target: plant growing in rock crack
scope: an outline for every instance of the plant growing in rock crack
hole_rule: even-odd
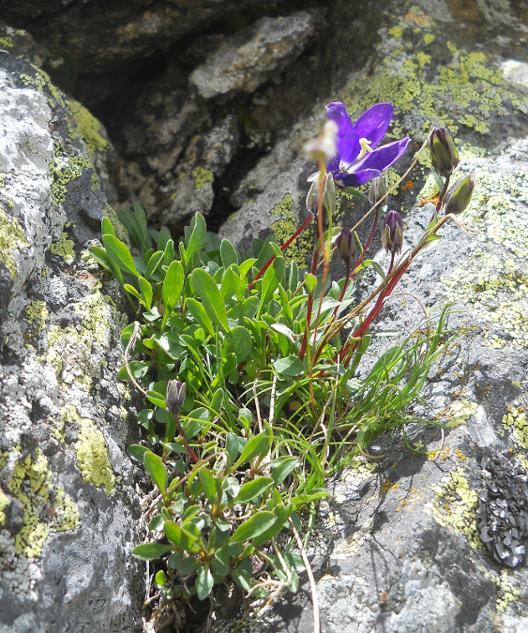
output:
[[[370,327],[416,255],[436,238],[443,224],[468,205],[474,183],[469,177],[448,188],[459,159],[451,135],[441,128],[433,131],[428,142],[441,193],[432,220],[416,246],[403,252],[403,223],[399,214],[383,205],[389,196],[382,173],[406,151],[410,138],[378,147],[392,119],[392,105],[378,103],[353,124],[341,103],[327,105],[329,119],[320,138],[306,145],[308,153],[320,163],[306,201],[312,215],[281,248],[270,236],[266,241],[254,240],[252,253],[243,257],[231,243],[207,232],[204,218],[197,213],[177,245],[166,228],[149,231],[142,208],[118,212],[134,247],[132,251],[116,237],[112,224],[105,218],[102,224],[102,246],[90,249],[97,262],[116,277],[135,309],[139,307],[139,320],[123,329],[122,339],[127,348],[120,379],[130,380],[151,404],[138,414],[138,423],[148,432],[146,444],[130,446],[131,456],[142,463],[157,487],[145,510],[149,528],[144,544],[135,547],[134,556],[146,560],[159,559],[155,581],[161,601],[208,597],[217,583],[231,580],[260,605],[287,589],[297,591],[299,570],[309,566],[299,534],[302,525],[307,540],[314,514],[306,511],[327,494],[324,483],[359,453],[368,459],[367,447],[380,434],[403,427],[410,419],[406,408],[418,398],[430,367],[445,345],[446,309],[437,316],[437,327],[418,328],[400,343],[385,351],[368,372],[358,373],[372,337]],[[354,188],[372,180],[371,209],[363,219],[374,218],[367,243],[362,245],[354,230],[333,225],[338,188],[366,197]],[[317,228],[311,268],[307,273],[284,259],[283,251],[313,220]],[[387,271],[365,255],[382,214],[383,244],[392,257]],[[376,288],[361,303],[354,299],[355,276],[371,266],[381,278]],[[329,263],[335,250],[346,266],[346,276],[339,281],[329,279]]]

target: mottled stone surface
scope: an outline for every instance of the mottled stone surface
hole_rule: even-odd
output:
[[[0,336],[0,632],[5,633],[44,633],[48,631],[137,631],[139,626],[143,591],[140,568],[130,553],[138,541],[139,503],[130,462],[125,451],[133,429],[126,407],[131,396],[115,380],[122,361],[120,296],[113,284],[102,286],[98,267],[86,251],[98,236],[101,218],[109,209],[103,189],[105,157],[110,144],[100,124],[78,102],[68,102],[38,67],[6,52],[0,56],[0,282],[2,289]],[[28,35],[6,30],[12,50],[27,45]],[[94,165],[101,166],[101,180]]]
[[[71,54],[85,71],[104,72],[128,59],[147,55],[174,42],[195,29],[203,28],[211,21],[234,9],[238,10],[258,6],[262,8],[263,3],[252,0],[208,0],[188,1],[140,0],[132,3],[119,0],[109,3],[104,0],[89,0],[85,2],[42,2],[29,0],[14,3],[9,0],[1,0],[0,5],[0,17],[13,26],[25,28],[47,47]]]
[[[251,92],[272,76],[281,72],[299,55],[310,40],[314,37],[317,25],[321,20],[321,15],[316,12],[304,11],[282,18],[263,18],[254,25],[241,31],[225,42],[213,53],[208,57],[204,63],[193,71],[190,78],[190,85],[196,88],[201,97],[207,99],[220,98],[227,99],[239,92]]]

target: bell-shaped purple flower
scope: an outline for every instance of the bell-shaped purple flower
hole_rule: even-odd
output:
[[[378,103],[361,115],[355,124],[351,120],[343,103],[334,101],[326,106],[329,120],[333,121],[338,125],[337,142],[337,154],[327,165],[327,170],[333,175],[335,182],[343,187],[355,187],[366,183],[372,179],[378,177],[398,160],[406,151],[411,139],[408,137],[382,146],[377,148],[378,143],[382,140],[392,119],[394,108],[390,103]]]
[[[382,239],[383,245],[387,252],[391,252],[393,255],[400,252],[403,244],[403,220],[397,211],[392,210],[387,213],[384,219],[384,223]]]

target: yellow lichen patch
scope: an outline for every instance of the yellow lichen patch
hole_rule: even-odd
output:
[[[432,488],[437,497],[430,510],[434,518],[440,525],[449,527],[457,532],[463,533],[468,539],[470,546],[474,549],[483,545],[478,535],[476,511],[478,504],[478,493],[471,489],[461,467],[457,471],[453,471],[442,480],[441,484]]]
[[[4,512],[2,511],[10,504],[10,500],[9,497],[5,494],[1,488],[0,489],[0,527],[4,526],[5,524],[6,517]]]
[[[52,254],[57,255],[63,258],[67,264],[71,264],[75,258],[74,244],[73,240],[69,239],[67,232],[62,232],[61,236],[57,242],[52,243],[49,250]]]
[[[294,211],[294,201],[290,193],[284,195],[282,199],[270,212],[273,216],[279,216],[279,219],[272,223],[270,228],[279,244],[284,244],[295,232],[299,227],[299,220]],[[307,257],[313,246],[313,239],[307,237],[311,229],[307,229],[304,233],[297,237],[291,245],[285,250],[284,254],[287,261],[293,259],[301,269],[306,268],[307,262]]]
[[[497,612],[501,613],[504,612],[507,607],[510,603],[518,601],[520,597],[520,592],[519,588],[515,586],[514,580],[508,576],[508,570],[502,570],[500,577],[493,574],[491,577],[492,582],[496,585],[498,594],[497,596],[496,605]]]
[[[0,208],[0,260],[6,265],[13,279],[17,276],[16,264],[10,252],[16,249],[28,248],[30,245],[26,238],[24,230],[16,219],[7,216],[3,209]]]
[[[75,445],[77,451],[78,463],[82,478],[86,482],[92,482],[95,486],[99,487],[104,484],[107,494],[111,494],[115,486],[115,478],[108,460],[108,453],[106,443],[102,433],[90,419],[80,419],[81,429],[78,436],[78,440]]]
[[[448,427],[453,428],[461,424],[466,421],[475,414],[478,408],[478,403],[467,400],[457,400],[451,404],[447,414],[448,422]]]
[[[524,448],[528,448],[528,424],[525,411],[520,412],[518,408],[510,407],[508,412],[503,416],[502,421],[505,430],[513,431],[513,439],[517,445]]]
[[[32,300],[25,310],[26,314],[26,318],[24,320],[29,324],[34,324],[37,330],[43,330],[49,316],[49,312],[46,305],[45,301],[36,301]]]
[[[54,492],[52,481],[52,474],[49,469],[47,459],[40,449],[36,449],[34,457],[29,454],[25,457],[20,456],[14,468],[12,477],[7,487],[12,493],[24,506],[24,524],[21,531],[15,538],[15,546],[16,552],[30,558],[40,556],[43,547],[49,535],[53,531],[73,530],[81,518],[72,500],[66,496],[61,486]]]
[[[12,38],[8,36],[0,38],[0,47],[5,48],[11,48],[14,46]]]
[[[210,185],[214,182],[214,174],[209,170],[205,168],[201,167],[196,167],[192,172],[192,176],[194,180],[194,189],[200,189],[205,186]]]
[[[98,151],[104,151],[108,146],[108,141],[100,134],[101,124],[86,108],[76,101],[69,101],[68,103],[76,122],[79,133],[87,145],[92,157]]]
[[[64,203],[66,196],[68,183],[75,179],[80,177],[85,169],[92,169],[92,180],[95,176],[95,172],[91,163],[87,158],[79,156],[67,156],[57,144],[55,147],[55,157],[49,167],[51,186],[51,195],[54,201],[58,206]]]

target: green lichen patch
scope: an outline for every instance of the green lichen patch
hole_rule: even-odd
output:
[[[45,301],[38,301],[32,300],[25,310],[26,314],[26,318],[24,319],[28,324],[33,325],[38,330],[43,330],[49,317],[49,313]]]
[[[87,146],[92,158],[96,152],[101,152],[107,149],[109,142],[100,134],[101,126],[100,122],[83,106],[78,101],[67,101],[75,120],[78,132]]]
[[[67,264],[71,264],[74,260],[76,255],[74,248],[74,241],[68,238],[68,234],[66,232],[62,232],[59,240],[51,244],[50,249],[49,249],[52,254],[57,255],[63,258]]]
[[[473,200],[464,214],[464,221],[473,223],[480,232],[478,236],[479,245],[474,250],[470,258],[443,279],[446,299],[469,305],[479,320],[493,323],[500,332],[489,334],[488,342],[491,347],[502,347],[508,339],[513,347],[528,348],[528,233],[520,216],[522,209],[518,207],[528,200],[528,175],[522,170],[505,173],[497,169],[493,162],[481,161],[475,177],[476,184]]]
[[[491,577],[492,582],[496,585],[498,594],[496,601],[496,606],[497,612],[501,613],[504,612],[509,604],[518,601],[520,598],[520,589],[516,585],[515,581],[509,576],[507,570],[502,570],[501,575],[499,576],[493,574]]]
[[[102,345],[106,338],[111,327],[107,311],[108,307],[98,290],[92,294],[85,297],[74,305],[74,310],[82,315],[81,322],[75,327],[71,326],[61,327],[55,324],[48,329],[48,350],[42,359],[54,368],[57,376],[61,382],[61,388],[67,388],[71,383],[75,382],[85,385],[87,389],[91,389],[93,377],[100,374],[101,365],[103,361],[99,354],[94,356],[93,344]],[[68,353],[64,354],[66,348]]]
[[[295,232],[299,226],[299,219],[294,210],[294,201],[292,195],[287,192],[282,199],[270,212],[273,216],[277,216],[280,218],[271,224],[270,229],[277,240],[278,244],[284,244]],[[307,257],[313,248],[313,233],[308,229],[303,233],[285,250],[284,254],[287,260],[293,259],[301,269],[306,268]]]
[[[447,426],[450,428],[456,427],[470,419],[476,412],[478,408],[478,403],[463,399],[453,402],[449,408],[447,415],[448,422]]]
[[[48,460],[40,449],[36,449],[34,457],[29,454],[24,458],[21,454],[14,468],[12,477],[7,486],[11,493],[24,505],[24,524],[21,531],[15,538],[15,546],[16,552],[29,558],[38,557],[41,553],[49,534],[53,531],[73,530],[80,521],[80,516],[76,509],[74,502],[65,494],[62,487],[54,488],[52,481],[52,474],[48,466]]]
[[[0,489],[0,527],[4,526],[5,524],[6,517],[4,512],[3,511],[10,503],[11,501],[9,497],[5,494],[1,488]]]
[[[16,264],[11,253],[12,251],[27,248],[30,246],[22,227],[15,218],[8,217],[4,210],[0,208],[0,259],[7,267],[13,279],[17,276]]]
[[[8,36],[0,38],[0,47],[3,48],[11,48],[14,46],[12,38]]]
[[[75,179],[80,177],[85,169],[89,169],[94,173],[93,167],[89,160],[85,157],[79,156],[69,156],[62,151],[57,144],[55,147],[55,157],[49,167],[51,187],[51,195],[55,203],[59,206],[64,203],[66,196],[68,183]]]
[[[524,448],[528,448],[528,422],[526,418],[526,412],[524,407],[517,403],[512,406],[507,406],[508,412],[503,415],[502,422],[505,431],[511,433],[514,441],[517,446]]]
[[[443,479],[440,485],[434,487],[433,490],[437,496],[435,501],[430,508],[433,517],[441,526],[448,527],[459,533],[465,534],[471,547],[475,549],[483,546],[478,534],[476,511],[478,506],[478,495],[476,491],[471,489],[462,468],[458,468]]]
[[[65,103],[60,92],[54,84],[52,83],[48,74],[36,65],[30,63],[33,73],[34,74],[19,74],[20,79],[25,86],[32,86],[42,93],[47,93],[51,96],[48,99],[50,107],[54,108],[57,104],[65,108]]]
[[[194,180],[194,189],[200,189],[205,186],[212,185],[214,181],[214,174],[209,170],[205,168],[201,167],[196,167],[192,172],[192,176]]]

